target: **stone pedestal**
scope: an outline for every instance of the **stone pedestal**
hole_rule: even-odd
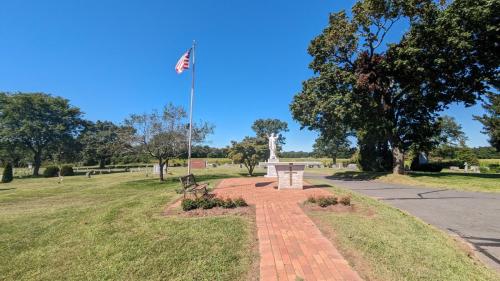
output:
[[[277,176],[275,165],[272,165],[266,164],[267,169],[267,173],[265,176],[265,177],[276,178]],[[267,163],[273,163],[271,164],[278,163],[279,163],[279,159],[277,158],[270,158]]]
[[[303,189],[303,178],[304,170],[306,165],[301,163],[280,163],[274,165],[278,176],[278,190],[285,189]]]

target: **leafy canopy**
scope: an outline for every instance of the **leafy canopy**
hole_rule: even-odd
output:
[[[268,154],[268,147],[266,143],[261,138],[253,137],[246,137],[240,142],[232,141],[231,147],[229,149],[229,157],[236,163],[243,164],[247,169],[250,176],[253,176],[254,169],[259,162],[264,160]]]
[[[81,131],[83,122],[81,118],[82,113],[79,108],[71,106],[68,100],[60,97],[54,97],[50,95],[42,93],[0,93],[0,142],[20,146],[32,152],[34,167],[33,175],[38,175],[39,168],[42,160],[43,154],[48,149],[55,149],[61,144],[73,138]]]

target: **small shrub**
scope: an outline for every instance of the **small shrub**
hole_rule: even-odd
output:
[[[343,196],[345,197],[341,197],[339,200],[339,201],[342,205],[349,206],[351,205],[351,197],[349,196]]]
[[[234,200],[234,205],[235,203],[236,207],[247,207],[248,205],[246,201],[241,197],[238,198]]]
[[[319,197],[317,200],[318,205],[323,208],[328,206],[337,204],[338,202],[336,197],[330,196],[326,196],[328,197]]]
[[[4,169],[1,180],[2,183],[8,183],[12,181],[13,179],[13,168],[11,163],[7,163]]]
[[[219,198],[213,198],[212,200],[216,207],[223,207],[225,202],[223,199]]]
[[[500,173],[500,165],[498,164],[491,164],[489,165],[488,166],[489,172],[492,173]]]
[[[56,166],[47,166],[43,173],[44,178],[45,177],[54,177],[58,176],[59,170],[60,169]]]
[[[309,203],[313,204],[317,202],[317,200],[314,196],[310,196],[306,199],[306,203]]]
[[[234,208],[236,208],[236,204],[234,202],[231,198],[226,198],[228,199],[224,200],[223,208],[229,209]]]
[[[198,208],[197,203],[195,200],[189,199],[183,199],[181,205],[183,210],[186,211],[192,210]]]
[[[61,176],[74,176],[74,171],[72,167],[73,166],[66,165],[64,166],[62,166],[61,171]]]
[[[211,199],[202,197],[196,199],[196,203],[198,208],[207,209],[211,209],[215,207],[216,207],[216,205],[213,199]]]

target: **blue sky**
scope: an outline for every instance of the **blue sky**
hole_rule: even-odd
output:
[[[306,50],[310,40],[326,26],[329,12],[351,8],[353,1],[330,1],[320,0],[298,1],[212,1],[204,0],[182,1],[109,1],[105,0],[17,1],[0,0],[0,91],[44,92],[64,97],[83,110],[87,119],[120,122],[132,113],[146,112],[170,102],[188,107],[191,73],[175,74],[174,67],[178,59],[190,46],[193,39],[197,40],[196,94],[194,119],[208,121],[216,125],[215,133],[208,139],[208,144],[221,147],[252,133],[250,126],[256,118],[278,118],[288,122],[291,130],[286,134],[287,142],[285,149],[310,151],[316,135],[306,130],[301,131],[298,124],[292,120],[289,108],[293,95],[300,91],[301,82],[313,74],[307,67],[311,59]],[[461,123],[473,146],[487,145],[487,137],[480,133],[481,125],[472,119],[472,114],[482,114],[481,106],[469,108],[454,104],[445,114],[455,117]],[[393,31],[392,38],[398,38],[405,30],[400,26]]]

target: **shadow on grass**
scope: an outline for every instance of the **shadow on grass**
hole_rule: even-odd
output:
[[[468,173],[463,173],[441,172],[437,173],[427,172],[410,172],[406,175],[416,178],[421,177],[434,177],[432,178],[448,177],[459,176],[471,178],[495,179],[500,179],[500,174],[490,174]]]
[[[346,171],[344,172],[340,172],[335,174],[331,176],[325,177],[328,179],[336,180],[351,181],[366,181],[373,180],[386,175],[390,173],[386,172],[366,172],[350,171]]]
[[[176,188],[180,187],[180,183],[179,176],[168,176],[162,182],[158,178],[154,178],[135,180],[129,181],[119,185],[122,187],[141,188]],[[234,174],[229,174],[221,173],[219,174],[211,174],[195,175],[196,181],[200,183],[213,180],[238,177]]]
[[[485,255],[495,263],[500,265],[500,257],[492,253],[487,249],[490,247],[500,247],[500,239],[495,237],[483,237],[464,235],[459,231],[454,229],[448,228],[448,230],[456,234],[460,237],[465,240],[469,243],[474,246],[475,249]]]
[[[307,185],[302,188],[307,189],[322,188],[327,188],[331,187],[331,185],[325,184],[316,184],[314,185]]]
[[[15,189],[17,188],[0,188],[0,191],[6,191]]]

